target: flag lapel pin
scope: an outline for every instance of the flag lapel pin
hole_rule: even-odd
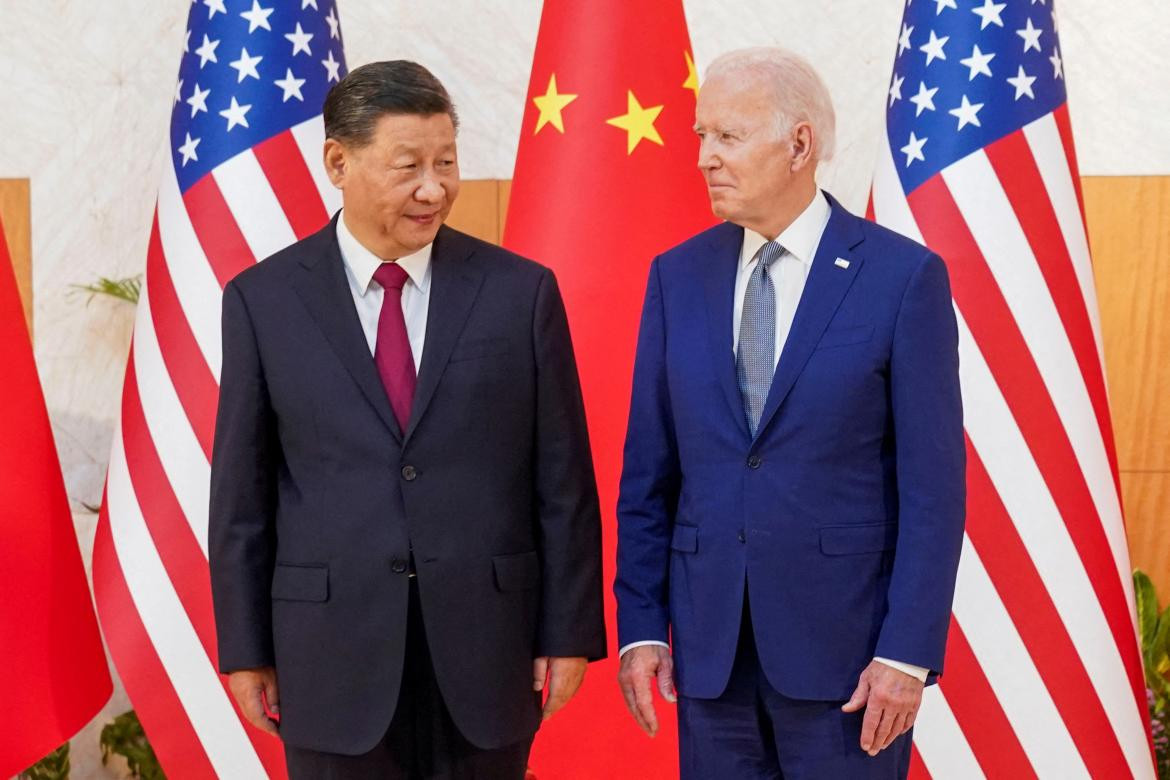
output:
[[[835,261],[836,266],[842,269],[848,269],[850,265],[850,261],[840,257],[838,257]]]

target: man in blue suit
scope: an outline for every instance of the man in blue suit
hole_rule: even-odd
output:
[[[849,213],[815,184],[815,166],[833,152],[834,116],[826,88],[806,61],[778,49],[751,49],[725,55],[712,64],[697,103],[700,162],[715,214],[725,221],[657,257],[652,263],[641,322],[618,511],[619,541],[616,589],[623,694],[635,719],[652,736],[658,728],[650,688],[678,703],[682,778],[896,778],[908,773],[911,731],[925,685],[941,672],[963,530],[965,451],[958,374],[957,331],[944,262],[927,248]]]

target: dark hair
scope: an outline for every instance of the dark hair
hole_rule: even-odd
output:
[[[384,115],[416,114],[420,115],[447,114],[457,130],[458,119],[450,96],[440,81],[426,68],[412,61],[394,60],[366,64],[352,71],[330,89],[325,101],[323,112],[326,137],[359,146],[370,143],[378,119]]]

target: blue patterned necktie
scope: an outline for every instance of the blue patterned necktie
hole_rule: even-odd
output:
[[[763,245],[757,253],[758,262],[749,279],[744,297],[740,326],[736,367],[738,380],[748,424],[752,439],[756,435],[775,369],[776,327],[776,298],[770,268],[785,250],[773,240]]]

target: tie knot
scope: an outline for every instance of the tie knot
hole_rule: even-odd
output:
[[[382,262],[380,266],[374,273],[373,278],[385,289],[402,290],[408,278],[407,272],[396,262]]]
[[[769,241],[762,246],[758,252],[758,256],[760,261],[767,271],[770,267],[779,256],[785,251],[783,246],[775,241]]]

